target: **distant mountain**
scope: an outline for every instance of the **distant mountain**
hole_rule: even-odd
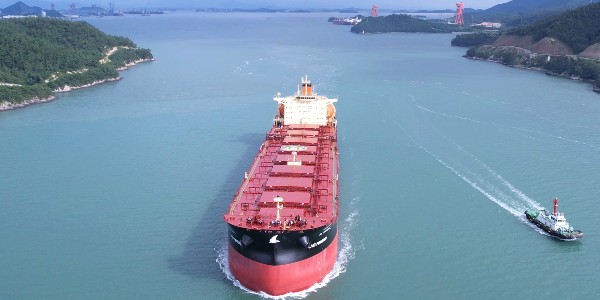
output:
[[[596,3],[600,0],[512,0],[512,1],[494,6],[484,11],[472,12],[465,11],[464,16],[465,21],[478,22],[486,21],[499,22],[503,23],[508,27],[514,27],[529,24],[566,11],[572,9],[586,5],[592,2]]]
[[[42,11],[44,11],[47,17],[61,18],[65,17],[56,10],[43,10],[42,8],[35,6],[29,6],[21,1],[20,1],[1,10],[0,16],[28,16],[33,15],[38,16],[42,15]]]
[[[19,1],[14,4],[7,7],[1,10],[2,11],[2,15],[40,15],[42,10],[41,8],[37,7],[31,7],[27,5],[21,1]]]
[[[494,6],[486,10],[487,13],[516,13],[523,12],[546,11],[563,11],[585,5],[590,4],[591,0],[512,0],[512,1]]]

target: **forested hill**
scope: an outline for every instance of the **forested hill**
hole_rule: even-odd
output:
[[[570,47],[574,53],[580,53],[594,43],[600,43],[600,3],[596,3],[581,7],[564,13],[560,15],[548,18],[537,22],[531,25],[511,30],[507,34],[511,35],[528,36],[532,36],[534,41],[538,41],[545,37],[549,37],[557,39],[561,41]]]
[[[590,0],[513,0],[508,2],[496,5],[484,11],[490,13],[505,13],[528,12],[543,10],[548,11],[552,11],[570,9],[578,7],[584,5],[590,4]]]
[[[90,84],[94,82],[118,78],[117,68],[121,67],[128,63],[153,58],[149,49],[139,49],[129,38],[112,36],[105,34],[86,22],[76,22],[47,18],[34,17],[30,18],[4,19],[0,20],[0,85],[0,104],[6,101],[15,103],[34,98],[46,98],[52,95],[53,90],[61,89],[67,86],[80,86]]]
[[[465,10],[465,20],[471,20],[476,22],[487,21],[501,22],[507,27],[514,27],[532,23],[539,20],[555,15],[559,14],[568,10],[590,4],[592,2],[597,4],[600,0],[513,0],[508,2],[497,5],[485,10],[472,13]]]
[[[466,52],[466,57],[496,61],[508,65],[543,70],[548,74],[594,82],[594,91],[600,92],[600,2],[581,7],[534,23],[530,25],[510,30],[493,41],[485,39],[483,35],[473,36],[474,43],[483,42],[484,44],[470,49]],[[462,36],[457,43],[468,44],[470,39]]]
[[[448,24],[439,22],[433,22],[419,19],[403,14],[391,14],[393,15],[374,17],[368,17],[351,28],[351,32],[356,33],[376,33],[399,32],[414,32],[437,33],[449,33],[453,31],[456,26],[452,26]]]

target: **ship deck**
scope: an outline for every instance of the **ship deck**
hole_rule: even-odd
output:
[[[310,229],[333,223],[337,220],[338,204],[338,162],[337,131],[336,127],[311,125],[287,125],[279,127],[274,127],[266,134],[266,138],[252,164],[246,174],[224,218],[229,224],[248,229],[281,231]],[[283,199],[278,209],[277,196]]]

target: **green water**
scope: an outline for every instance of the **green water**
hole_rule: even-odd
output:
[[[224,256],[226,229],[222,217],[266,133],[276,108],[272,96],[279,91],[286,95],[294,92],[301,76],[307,74],[315,84],[315,92],[340,99],[337,105],[341,160],[340,255],[335,269],[324,284],[293,296],[314,299],[473,299],[539,298],[594,299],[600,294],[600,236],[598,188],[600,177],[600,96],[587,84],[461,57],[467,49],[449,46],[452,35],[405,34],[353,35],[347,27],[327,24],[328,14],[173,13],[160,16],[87,19],[106,33],[128,36],[141,46],[151,48],[157,60],[122,72],[124,80],[59,95],[56,101],[0,114],[0,299],[252,299],[259,297],[236,286],[228,277]],[[526,223],[522,211],[539,207],[550,208],[555,196],[571,224],[586,233],[582,241],[564,242],[550,238]]]

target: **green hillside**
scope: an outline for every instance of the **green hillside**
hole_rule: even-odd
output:
[[[579,53],[592,44],[600,42],[600,3],[585,6],[572,10],[566,12],[562,14],[539,21],[531,25],[511,30],[507,34],[517,35],[521,36],[530,35],[537,41],[545,37],[551,37],[561,41],[568,45],[575,53]]]
[[[493,43],[489,40],[484,41],[484,37],[472,37],[458,36],[452,41],[453,45],[469,46],[473,39],[472,45],[480,45],[467,50],[466,57],[496,61],[508,65],[542,70],[549,74],[594,82],[594,90],[600,92],[600,34],[600,2],[580,7],[536,22],[530,25],[517,28],[508,31]]]
[[[55,19],[35,18],[4,19],[0,20],[0,85],[0,102],[8,101],[14,104],[34,97],[45,98],[51,95],[53,90],[66,86],[79,86],[94,82],[119,77],[116,69],[130,62],[142,59],[151,59],[152,55],[149,49],[139,49],[129,38],[106,35],[86,22],[74,22]],[[110,49],[117,50],[106,59],[107,55]]]
[[[535,22],[551,16],[559,14],[568,10],[590,4],[591,2],[596,3],[600,0],[513,0],[508,2],[500,4],[485,10],[472,13],[465,11],[465,20],[477,22],[486,21],[500,22],[509,27],[521,26]]]
[[[590,0],[513,0],[508,2],[496,5],[484,11],[491,13],[506,13],[529,12],[542,10],[547,11],[561,11],[578,7],[584,5],[590,4]]]

